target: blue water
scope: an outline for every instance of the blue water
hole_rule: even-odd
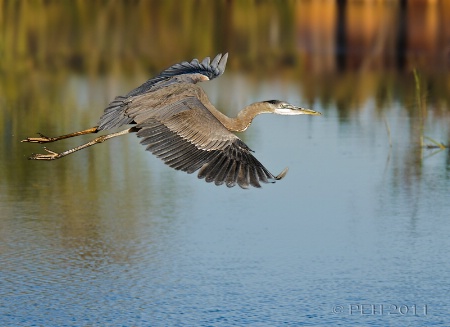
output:
[[[255,151],[255,155],[274,175],[287,166],[291,169],[285,179],[261,189],[242,190],[210,185],[193,176],[171,170],[142,148],[133,134],[112,140],[55,162],[26,162],[27,181],[14,183],[15,162],[4,166],[11,179],[1,182],[0,263],[0,326],[354,326],[449,326],[449,290],[450,208],[449,151],[423,150],[415,141],[415,119],[405,116],[402,105],[394,102],[386,109],[384,119],[376,113],[370,101],[348,117],[342,119],[335,107],[312,103],[313,108],[323,112],[322,117],[291,117],[259,116],[242,138]],[[224,77],[224,84],[206,86],[212,101],[224,108],[242,107],[245,103],[264,98],[281,98],[300,104],[304,99],[296,93],[282,88],[252,90],[245,100],[227,100],[219,95],[217,85],[226,86],[239,99],[239,89]],[[427,133],[439,140],[445,140],[449,125],[431,119],[426,121]],[[16,151],[23,152],[22,161],[31,152],[39,152],[41,145],[18,144]],[[78,140],[68,140],[48,147],[59,151],[90,139],[86,137]],[[89,114],[89,121],[96,122],[100,107]],[[75,120],[66,132],[85,127]],[[89,106],[80,100],[78,113]],[[389,144],[386,121],[390,128],[392,148]]]

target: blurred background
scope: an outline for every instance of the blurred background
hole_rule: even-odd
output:
[[[4,283],[0,290],[0,325],[5,326],[75,326],[222,325],[325,325],[339,322],[347,326],[360,325],[356,316],[336,315],[334,304],[374,303],[430,305],[433,309],[427,317],[412,317],[407,323],[441,325],[450,312],[445,300],[450,286],[446,273],[450,268],[442,253],[449,244],[450,122],[450,0],[421,0],[173,1],[60,1],[42,0],[16,1],[0,0],[0,196],[0,276]],[[108,103],[117,95],[124,94],[174,63],[229,52],[226,73],[218,79],[201,85],[217,107],[231,117],[250,102],[278,98],[323,112],[321,117],[258,117],[242,138],[256,153],[256,157],[275,174],[287,165],[291,168],[286,180],[252,191],[220,188],[172,170],[147,153],[133,136],[121,137],[54,162],[33,162],[25,159],[33,152],[42,152],[42,145],[19,143],[39,131],[51,137],[94,126]],[[52,150],[63,150],[91,139],[86,137],[49,144]],[[404,326],[403,320],[382,320],[381,325]]]

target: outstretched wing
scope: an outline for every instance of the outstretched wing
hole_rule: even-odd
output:
[[[201,63],[198,59],[194,59],[190,62],[185,61],[174,65],[168,68],[155,77],[150,79],[135,89],[129,92],[126,96],[135,96],[158,88],[166,86],[168,84],[162,82],[169,80],[173,80],[173,77],[184,75],[200,74],[205,76],[210,80],[220,76],[225,70],[228,56],[228,52],[224,55],[218,54],[211,63],[210,57],[206,57]],[[185,78],[182,82],[186,82]]]
[[[149,110],[144,109],[149,101],[155,105],[151,92],[136,97],[128,106],[127,112],[135,121],[139,130],[136,135],[142,139],[141,144],[146,145],[148,150],[161,159],[172,168],[190,173],[199,170],[198,177],[203,178],[208,182],[213,182],[217,185],[225,184],[230,188],[237,184],[244,189],[250,186],[261,187],[260,182],[267,183],[284,177],[286,170],[277,176],[272,175],[252,154],[248,146],[235,135],[227,130],[196,96],[191,96],[179,98],[157,105]]]
[[[99,130],[105,130],[122,126],[134,122],[124,114],[124,110],[131,98],[148,92],[152,92],[176,83],[196,83],[200,81],[213,79],[221,75],[225,70],[228,54],[227,52],[225,55],[219,54],[211,61],[209,57],[205,58],[202,62],[194,58],[191,62],[182,62],[174,65],[161,72],[158,76],[150,79],[124,96],[118,96],[111,102],[105,110],[97,125]]]

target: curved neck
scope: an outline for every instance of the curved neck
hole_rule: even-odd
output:
[[[227,116],[217,110],[211,111],[214,116],[229,130],[235,132],[241,132],[246,130],[250,125],[255,117],[259,114],[272,112],[268,106],[263,103],[254,103],[247,106],[239,112],[237,116],[234,118],[227,117]]]

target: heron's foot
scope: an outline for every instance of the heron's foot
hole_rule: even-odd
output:
[[[48,137],[40,133],[36,133],[41,136],[39,137],[30,137],[21,141],[22,142],[39,143],[46,143],[55,141],[57,138],[52,137]]]
[[[45,147],[44,146],[44,150],[49,153],[47,154],[33,154],[27,159],[32,160],[53,160],[62,157],[60,154],[50,150]]]

